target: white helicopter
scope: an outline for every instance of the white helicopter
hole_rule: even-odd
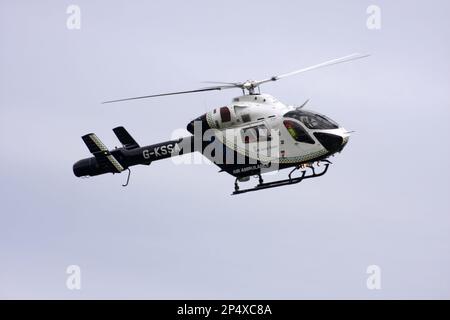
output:
[[[233,195],[299,183],[304,180],[321,176],[326,173],[331,162],[327,159],[334,154],[342,151],[349,139],[350,133],[331,119],[314,111],[303,110],[308,101],[297,107],[284,104],[270,95],[261,93],[260,85],[312,70],[367,57],[367,54],[354,53],[350,55],[291,72],[260,80],[248,80],[244,82],[208,82],[216,85],[193,90],[157,94],[103,102],[107,103],[190,93],[239,88],[244,94],[233,99],[230,104],[215,109],[193,120],[187,126],[187,130],[193,135],[179,139],[141,147],[122,126],[112,129],[124,147],[108,150],[94,133],[88,134],[82,137],[94,157],[83,159],[75,163],[73,167],[74,174],[78,177],[91,176],[107,173],[119,173],[128,169],[127,186],[130,176],[130,167],[139,164],[149,165],[151,162],[196,151],[200,152],[224,171],[236,177]],[[261,174],[292,167],[286,179],[264,182]],[[238,182],[247,181],[253,176],[258,177],[258,183],[254,188],[240,189]],[[314,168],[324,162],[324,169],[318,174]],[[295,170],[301,170],[301,175],[293,177]],[[311,170],[311,174],[306,175],[307,169]]]

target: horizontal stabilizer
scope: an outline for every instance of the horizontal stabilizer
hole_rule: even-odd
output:
[[[82,139],[85,143],[89,150],[95,157],[97,161],[100,166],[105,166],[111,170],[111,172],[115,172],[119,173],[125,170],[121,164],[117,160],[108,150],[104,144],[101,141],[95,134],[93,133],[82,136]]]
[[[139,145],[128,132],[124,127],[120,126],[113,129],[113,131],[119,140],[126,149],[130,149],[139,148]]]
[[[82,136],[82,139],[91,153],[95,153],[103,151],[109,151],[106,147],[96,135],[92,133]]]

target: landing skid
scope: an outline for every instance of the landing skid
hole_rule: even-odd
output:
[[[231,194],[234,195],[261,190],[265,189],[278,187],[300,183],[302,181],[306,179],[320,177],[326,173],[331,162],[327,160],[323,160],[320,162],[326,162],[324,170],[322,172],[318,173],[315,172],[315,168],[311,165],[304,167],[298,166],[293,169],[289,174],[287,179],[275,181],[264,183],[260,175],[259,176],[259,183],[255,187],[246,189],[239,190],[238,181],[236,178],[235,185],[235,191]],[[292,174],[298,169],[304,169],[300,177],[292,178]],[[306,176],[306,169],[310,167],[312,174]]]

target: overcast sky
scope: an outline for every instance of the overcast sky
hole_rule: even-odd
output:
[[[450,238],[449,61],[450,5],[448,1],[138,1],[1,1],[0,6],[0,179],[0,298],[275,298],[450,298]],[[121,188],[127,174],[78,179],[72,173],[73,162],[90,155],[80,136],[93,131],[111,148],[120,144],[110,129],[123,124],[142,146],[171,139],[172,132],[206,111],[227,104],[239,91],[228,91],[101,105],[102,100],[201,87],[204,80],[241,81],[251,78],[259,79],[356,52],[372,53],[370,58],[319,70],[261,87],[287,104],[300,104],[310,97],[310,108],[327,115],[354,132],[345,150],[334,159],[328,175],[296,185],[232,197],[234,178],[210,165],[175,165],[170,159],[134,168],[128,188]],[[82,290],[66,289],[66,267],[75,264],[81,267]],[[81,8],[81,30],[68,30],[66,8],[73,3]],[[368,290],[366,269],[370,264],[381,267],[381,290]],[[374,4],[381,9],[381,30],[368,30],[366,7]]]

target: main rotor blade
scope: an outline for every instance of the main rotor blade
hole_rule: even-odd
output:
[[[242,86],[242,83],[240,82],[229,82],[213,81],[204,81],[201,83],[217,84],[228,85],[232,85],[238,87]]]
[[[271,77],[271,78],[266,79],[258,81],[255,81],[255,86],[272,81],[276,81],[283,78],[294,75],[302,73],[308,71],[317,69],[328,66],[355,60],[371,56],[368,54],[352,53],[354,54],[349,55],[339,58],[331,60],[315,65],[294,71],[287,73]]]
[[[230,89],[237,87],[235,86],[230,86],[232,85],[227,86],[223,85],[225,86],[219,86],[202,88],[194,90],[182,91],[177,92],[173,92],[158,94],[143,96],[126,98],[122,99],[108,101],[102,102],[103,104],[110,103],[125,101],[141,99],[156,97],[173,95],[177,95],[184,94],[200,92],[217,90]]]

